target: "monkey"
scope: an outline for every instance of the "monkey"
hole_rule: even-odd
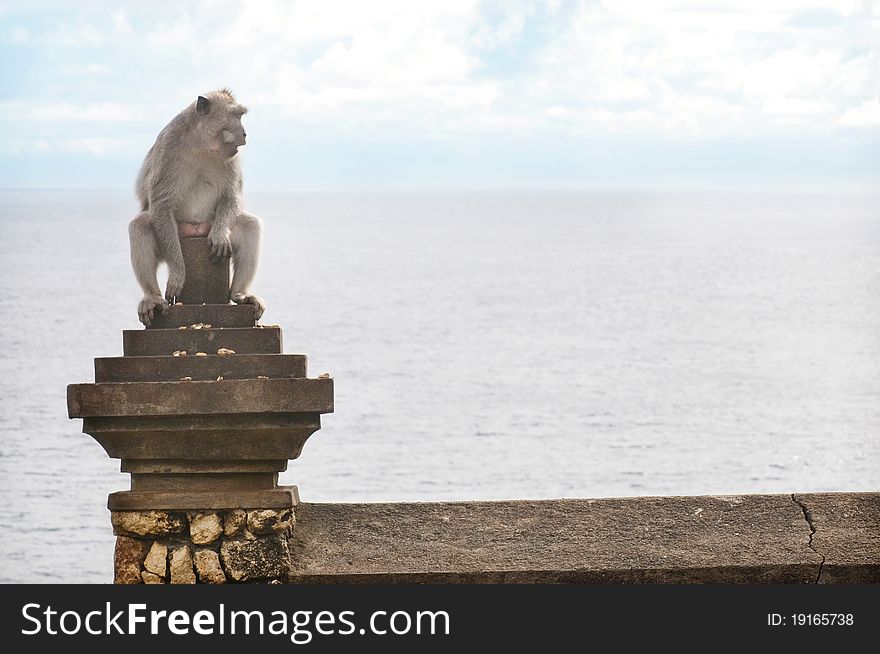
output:
[[[244,211],[242,198],[243,186],[238,151],[246,142],[246,133],[241,121],[248,108],[238,103],[231,92],[225,88],[198,97],[163,128],[145,158],[136,180],[136,195],[140,204],[140,212],[129,224],[131,264],[136,278],[144,294],[138,305],[138,317],[148,327],[156,313],[165,310],[183,288],[186,275],[179,238],[207,236],[213,258],[232,258],[233,276],[230,288],[231,301],[254,306],[255,320],[260,318],[266,308],[263,300],[250,292],[249,288],[257,269],[262,229],[262,219]],[[168,267],[168,278],[163,298],[157,281],[158,264],[164,261]]]

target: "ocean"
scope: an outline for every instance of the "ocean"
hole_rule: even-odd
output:
[[[327,371],[335,377],[336,407],[281,479],[298,485],[303,501],[353,502],[878,490],[880,474],[880,195],[851,193],[622,192],[513,191],[456,193],[247,193],[248,209],[265,219],[263,260],[254,288],[269,304],[263,323],[282,325],[286,352],[308,354],[310,377]],[[92,358],[122,354],[121,330],[138,328],[136,308],[140,293],[129,268],[127,224],[137,211],[132,193],[123,191],[0,191],[0,269],[4,283],[0,299],[0,555],[0,582],[111,582],[113,539],[105,496],[128,486],[128,478],[66,411],[65,386],[93,380]]]

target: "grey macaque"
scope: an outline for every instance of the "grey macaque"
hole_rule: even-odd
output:
[[[244,211],[242,205],[242,175],[237,155],[239,147],[245,144],[246,136],[241,120],[247,109],[238,103],[229,90],[223,89],[201,96],[175,117],[159,134],[144,161],[136,182],[136,191],[142,210],[129,225],[132,268],[145,295],[137,307],[141,323],[149,325],[156,312],[163,311],[183,287],[186,275],[179,238],[208,236],[213,257],[232,257],[233,271],[230,294],[233,303],[254,305],[255,316],[258,320],[265,308],[264,301],[249,290],[258,265],[262,223],[259,218]],[[164,298],[160,291],[157,280],[157,267],[162,260],[167,263],[169,273]]]

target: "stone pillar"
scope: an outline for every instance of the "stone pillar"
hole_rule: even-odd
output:
[[[305,355],[283,355],[280,327],[255,325],[252,306],[228,305],[228,261],[219,266],[210,261],[207,238],[184,239],[188,298],[225,299],[214,304],[186,303],[169,307],[148,329],[123,331],[123,357],[95,358],[95,383],[68,386],[69,416],[84,419],[83,431],[94,437],[111,457],[121,459],[121,472],[131,473],[131,489],[110,494],[108,502],[116,540],[115,579],[116,583],[217,583],[285,579],[289,568],[288,540],[295,523],[296,487],[278,487],[278,473],[286,470],[288,460],[298,457],[307,438],[320,428],[320,414],[333,411],[333,379],[307,379]]]
[[[178,299],[186,305],[193,304],[225,304],[229,303],[230,271],[229,259],[214,260],[210,255],[210,245],[207,238],[181,238],[181,247],[186,267],[186,278],[184,286]]]

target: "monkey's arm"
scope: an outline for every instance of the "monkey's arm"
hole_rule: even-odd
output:
[[[227,191],[220,198],[215,208],[215,212],[208,238],[211,245],[212,255],[217,258],[226,258],[232,255],[232,247],[230,237],[230,230],[234,222],[241,212],[238,194]]]

